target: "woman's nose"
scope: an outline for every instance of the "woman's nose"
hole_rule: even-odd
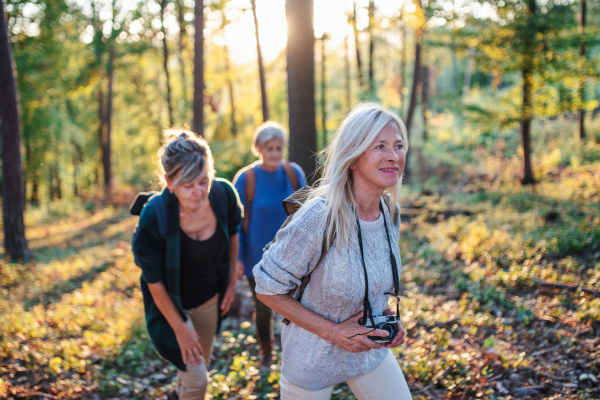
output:
[[[388,151],[387,157],[388,161],[395,162],[397,162],[400,158],[400,157],[392,147],[391,151]]]

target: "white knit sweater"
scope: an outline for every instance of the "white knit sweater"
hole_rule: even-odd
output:
[[[282,374],[293,384],[307,390],[316,391],[370,372],[380,364],[389,352],[387,348],[358,353],[352,353],[290,322],[282,331]],[[276,242],[264,254],[262,259],[253,269],[257,293],[268,295],[285,294],[300,284],[301,278],[315,267],[321,253],[323,232],[318,229],[323,210],[323,202],[312,202],[300,209],[288,226],[277,233]],[[339,249],[335,242],[311,277],[302,299],[303,305],[326,318],[337,323],[342,322],[363,310],[364,286],[364,275],[357,235],[355,230],[351,235],[348,248]],[[360,221],[369,285],[369,297],[374,315],[382,315],[389,296],[383,293],[393,291],[393,280],[387,239],[383,219],[382,214],[375,222]],[[398,262],[399,274],[401,267],[398,243],[400,222],[393,226],[387,207],[383,205],[384,213],[387,220],[393,252]]]

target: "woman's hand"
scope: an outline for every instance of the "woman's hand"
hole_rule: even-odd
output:
[[[382,345],[371,340],[366,336],[380,336],[384,337],[389,335],[389,333],[383,330],[378,329],[373,331],[372,329],[359,325],[358,321],[361,319],[363,312],[361,311],[344,322],[334,325],[329,331],[326,338],[343,349],[353,352],[361,352],[368,351],[372,349],[378,349],[382,347]]]
[[[182,357],[184,364],[191,363],[192,366],[196,366],[196,361],[200,366],[203,362],[203,350],[200,344],[198,335],[195,329],[184,323],[179,330],[175,331],[177,341],[181,350]]]
[[[396,335],[391,342],[383,344],[382,347],[391,348],[397,347],[405,342],[405,331],[401,320],[399,318],[398,323],[398,331]],[[384,311],[384,315],[395,315],[395,312],[393,311],[386,305],[386,307]]]
[[[237,271],[237,278],[238,280],[242,280],[244,277],[245,276],[244,271],[244,265],[242,261],[238,260],[236,264]]]
[[[223,316],[227,314],[235,297],[236,287],[236,280],[232,279],[222,301],[221,306],[221,315]]]

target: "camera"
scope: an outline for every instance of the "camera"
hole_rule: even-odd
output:
[[[378,316],[373,316],[374,326],[369,324],[362,325],[367,328],[374,329],[380,329],[385,331],[389,333],[389,335],[385,337],[379,336],[366,336],[370,339],[377,343],[386,343],[391,342],[398,332],[398,327],[399,319],[397,315],[382,315]],[[367,322],[371,322],[371,318],[367,318]]]

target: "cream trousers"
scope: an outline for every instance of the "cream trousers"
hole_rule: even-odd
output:
[[[405,379],[397,361],[390,350],[388,354],[380,365],[370,372],[360,376],[348,380],[347,383],[358,400],[410,400],[412,397]],[[281,396],[281,400],[329,400],[333,391],[334,386],[329,387],[318,391],[308,391],[292,384],[282,375],[280,380]]]
[[[195,329],[199,337],[199,341],[203,351],[205,364],[193,366],[188,362],[186,366],[186,371],[178,370],[178,377],[176,391],[180,400],[204,400],[208,384],[208,376],[206,366],[210,361],[213,350],[213,346],[218,322],[218,294],[203,304],[193,309],[185,310],[189,318],[186,323],[191,327]]]

